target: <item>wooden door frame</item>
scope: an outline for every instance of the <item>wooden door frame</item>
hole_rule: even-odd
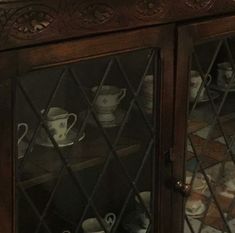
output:
[[[161,67],[161,78],[158,89],[161,91],[157,101],[159,111],[162,113],[157,117],[159,121],[157,128],[160,131],[159,148],[157,152],[156,167],[161,168],[156,175],[160,178],[155,182],[155,186],[159,194],[154,209],[154,214],[155,218],[159,224],[155,224],[155,228],[157,233],[171,232],[171,225],[168,221],[171,211],[172,190],[166,187],[164,184],[171,174],[171,164],[166,166],[165,158],[165,154],[173,144],[173,127],[174,81],[173,77],[174,67],[174,25],[166,25],[168,26],[151,27],[123,32],[115,33],[83,39],[66,41],[62,42],[19,49],[0,53],[0,62],[1,72],[0,83],[11,80],[11,87],[7,93],[14,98],[15,92],[14,76],[34,70],[58,66],[59,65],[67,64],[89,59],[141,49],[153,47],[160,48]],[[9,205],[7,209],[2,209],[0,200],[0,216],[5,216],[0,218],[0,232],[9,233],[16,233],[16,227],[14,224],[15,194],[14,171],[12,143],[16,129],[12,130],[14,127],[14,101],[9,103],[10,108],[6,111],[8,122],[7,138],[11,139],[8,145],[9,152],[7,154],[0,145],[1,157],[3,163],[11,158],[11,164],[7,169],[7,177],[4,178],[0,177],[0,184],[6,180],[11,183],[11,188],[0,189],[2,197],[6,198]]]
[[[176,86],[175,97],[174,138],[174,178],[181,180],[184,180],[185,166],[185,162],[187,127],[187,118],[188,98],[189,74],[191,63],[191,56],[194,46],[204,42],[229,36],[230,35],[235,35],[235,16],[228,16],[230,17],[225,17],[208,20],[185,25],[179,25],[178,30],[177,58],[176,63]],[[181,194],[175,192],[173,203],[173,226],[175,230],[175,233],[183,233],[184,217],[184,199]]]

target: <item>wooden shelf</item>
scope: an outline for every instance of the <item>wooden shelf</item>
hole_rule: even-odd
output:
[[[29,159],[25,161],[23,173],[20,184],[25,188],[29,188],[52,180],[57,177],[60,170],[63,164],[58,155],[51,147],[51,149],[40,147],[34,149]],[[90,168],[103,164],[110,150],[98,139],[98,140],[92,142],[84,142],[76,146],[72,149],[66,148],[63,149],[63,153],[67,158],[70,164],[70,168],[74,171],[81,171],[84,169]],[[139,151],[141,147],[139,141],[122,138],[121,143],[117,146],[116,151],[117,155],[121,158],[126,157]]]

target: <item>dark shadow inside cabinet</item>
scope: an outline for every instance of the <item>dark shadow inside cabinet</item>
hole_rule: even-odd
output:
[[[159,55],[157,49],[144,49],[117,55],[82,61],[64,66],[35,70],[16,78],[15,128],[18,136],[15,140],[16,148],[16,187],[17,229],[19,233],[45,233],[81,232],[138,231],[150,231],[152,219],[151,208],[154,199],[155,165],[156,145],[158,134],[155,129],[156,121],[156,103],[157,83],[160,78]]]
[[[186,202],[185,215],[185,233],[196,232],[234,232],[235,228],[235,148],[234,140],[235,132],[235,71],[234,55],[235,53],[235,43],[234,36],[220,39],[207,41],[195,46],[192,56],[191,63],[191,69],[189,75],[188,132],[186,150],[186,168],[185,182],[192,185],[192,191]]]

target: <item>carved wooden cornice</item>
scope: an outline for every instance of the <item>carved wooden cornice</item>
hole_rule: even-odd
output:
[[[16,47],[32,44],[36,44],[50,41],[82,36],[91,34],[140,27],[147,25],[152,25],[156,24],[173,22],[183,19],[200,17],[205,15],[214,14],[221,11],[223,13],[235,10],[235,0],[226,0],[223,3],[218,0],[181,0],[177,1],[167,0],[129,0],[127,1],[113,0],[30,0],[6,1],[0,1],[0,49]]]

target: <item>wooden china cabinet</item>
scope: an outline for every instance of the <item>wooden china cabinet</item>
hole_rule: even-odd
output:
[[[155,232],[160,233],[231,233],[235,232],[235,67],[235,0],[181,0],[177,1],[163,0],[134,0],[126,1],[90,0],[86,1],[74,0],[7,0],[0,2],[0,127],[1,131],[0,150],[0,233],[110,233],[120,232],[141,233]]]

